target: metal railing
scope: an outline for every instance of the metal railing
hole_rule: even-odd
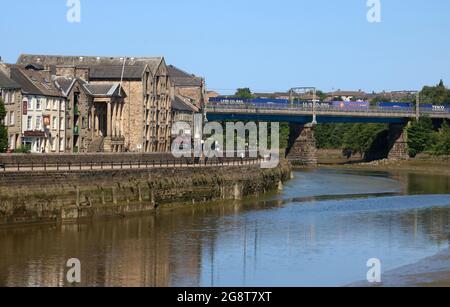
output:
[[[44,162],[40,163],[36,163],[32,162],[28,163],[0,163],[0,171],[5,172],[19,172],[76,171],[88,171],[115,170],[138,169],[167,168],[193,168],[210,167],[233,166],[260,165],[264,160],[263,158],[252,158],[246,157],[244,158],[229,158],[181,159],[165,160],[143,161],[130,161],[108,162],[89,162],[67,163],[63,162],[59,163],[48,163]]]

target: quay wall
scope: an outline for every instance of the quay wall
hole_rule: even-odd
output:
[[[20,224],[43,223],[63,223],[103,217],[116,217],[153,212],[161,206],[172,205],[193,206],[217,201],[241,199],[248,196],[255,196],[279,189],[283,182],[290,179],[291,169],[287,162],[282,162],[277,169],[262,169],[256,165],[211,167],[207,168],[171,168],[75,171],[25,172],[0,172],[0,226]]]

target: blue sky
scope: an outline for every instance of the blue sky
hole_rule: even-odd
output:
[[[240,87],[250,87],[255,91],[281,91],[296,86],[314,86],[326,90],[338,89],[389,90],[416,89],[426,84],[436,84],[441,77],[450,84],[450,0],[382,0],[382,23],[368,23],[366,0],[182,0],[81,0],[81,23],[68,23],[66,19],[66,0],[2,0],[2,16],[0,20],[0,54],[6,62],[15,62],[20,53],[62,54],[66,55],[147,56],[164,56],[168,62],[206,78],[209,88],[225,92]]]

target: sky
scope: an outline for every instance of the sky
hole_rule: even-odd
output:
[[[450,84],[450,0],[381,0],[381,23],[369,23],[367,19],[368,8],[366,0],[152,0],[81,0],[80,23],[70,23],[67,19],[67,0],[1,0],[2,14],[0,18],[0,55],[5,62],[14,63],[21,53],[110,56],[165,56],[166,62],[205,78],[209,89],[227,93],[241,87],[249,87],[255,92],[285,91],[293,87],[313,86],[326,91],[363,89],[368,92],[386,90],[414,90],[426,85],[435,85],[442,79]]]

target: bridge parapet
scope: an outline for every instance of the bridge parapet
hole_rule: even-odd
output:
[[[207,114],[227,116],[234,116],[245,115],[250,118],[267,115],[278,116],[290,116],[294,117],[303,116],[313,116],[315,113],[319,118],[320,123],[320,117],[334,117],[338,118],[347,117],[351,123],[351,119],[364,118],[395,119],[402,118],[417,118],[416,108],[397,108],[372,106],[367,108],[363,107],[350,107],[342,108],[334,106],[323,107],[319,107],[315,110],[311,107],[300,105],[281,105],[259,104],[228,105],[216,104],[212,104],[206,107]],[[450,109],[420,109],[420,116],[427,116],[433,118],[443,118],[450,119]],[[332,120],[327,122],[333,122]]]

